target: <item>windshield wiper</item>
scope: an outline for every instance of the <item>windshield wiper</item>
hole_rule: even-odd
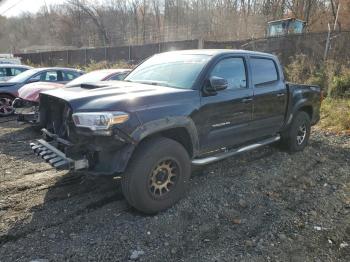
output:
[[[153,80],[146,81],[148,80],[144,81],[140,80],[141,81],[135,80],[136,81],[127,80],[126,81],[139,83],[142,84],[152,85],[159,86],[163,86],[170,87],[167,83],[159,81],[151,81]]]
[[[135,81],[129,80],[123,80],[127,82],[132,82],[137,83],[149,85],[160,86],[175,88],[179,88],[179,87],[171,85],[168,84],[168,83],[160,81],[156,81],[148,80],[150,81],[145,80],[141,81],[143,80],[133,80]]]

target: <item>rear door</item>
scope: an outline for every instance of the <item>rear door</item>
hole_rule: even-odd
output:
[[[200,142],[202,148],[202,152],[218,149],[243,143],[248,139],[247,129],[252,118],[252,101],[253,91],[249,84],[248,78],[248,74],[245,57],[233,56],[223,58],[216,63],[209,72],[206,78],[208,84],[208,79],[213,76],[224,78],[228,81],[228,88],[219,92],[215,95],[211,96],[202,96],[201,101],[201,106],[199,115],[202,128],[199,130]]]
[[[273,135],[279,131],[283,124],[287,105],[287,91],[282,72],[280,72],[276,61],[269,57],[250,57],[250,66],[252,79],[252,83],[254,88],[253,117],[252,128],[256,133],[256,137]]]

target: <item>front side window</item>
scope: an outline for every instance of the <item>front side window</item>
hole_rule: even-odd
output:
[[[278,75],[276,66],[273,60],[272,59],[262,58],[253,58],[249,60],[251,65],[252,70],[252,74],[253,84],[256,85],[260,85],[266,83],[272,82],[278,80]]]
[[[245,66],[243,58],[226,58],[228,59],[224,59],[217,63],[210,74],[210,77],[214,77],[212,76],[223,78],[227,80],[228,82],[228,89],[232,89],[245,88],[247,87],[246,74]]]
[[[173,54],[165,53],[156,55],[147,60],[131,72],[125,79],[125,81],[135,82],[139,83],[172,87],[184,89],[191,89],[193,86],[198,76],[211,57],[212,56],[201,54]]]
[[[57,71],[48,71],[41,73],[31,78],[30,80],[38,81],[53,82],[57,82],[58,80],[58,76]]]

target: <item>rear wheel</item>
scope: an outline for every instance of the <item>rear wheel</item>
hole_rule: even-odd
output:
[[[136,151],[122,180],[122,188],[124,196],[131,205],[140,211],[149,214],[156,213],[170,207],[180,200],[184,194],[190,177],[190,161],[188,153],[182,145],[173,140],[165,138],[155,138],[142,143]]]
[[[11,115],[14,113],[14,109],[12,105],[13,103],[14,98],[11,96],[4,94],[0,94],[0,116],[2,116],[2,117]]]
[[[302,111],[298,111],[300,112],[297,112],[289,128],[284,135],[283,133],[282,136],[282,143],[286,148],[287,150],[291,152],[295,152],[300,151],[304,149],[308,143],[309,138],[311,129],[311,121],[309,116],[306,112]]]

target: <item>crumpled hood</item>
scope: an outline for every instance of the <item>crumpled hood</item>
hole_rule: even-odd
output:
[[[64,84],[48,82],[36,82],[34,83],[26,84],[18,90],[19,97],[25,100],[33,102],[39,102],[39,94],[44,91],[60,88],[64,88]]]
[[[198,94],[198,91],[192,90],[174,88],[121,81],[115,81],[115,83],[107,87],[102,87],[95,89],[85,89],[81,87],[65,88],[48,91],[44,91],[42,94],[59,98],[67,101],[75,112],[80,111],[100,111],[105,110],[109,111],[118,110],[136,111],[140,109],[140,107],[169,106],[178,99],[191,99],[191,94]]]

